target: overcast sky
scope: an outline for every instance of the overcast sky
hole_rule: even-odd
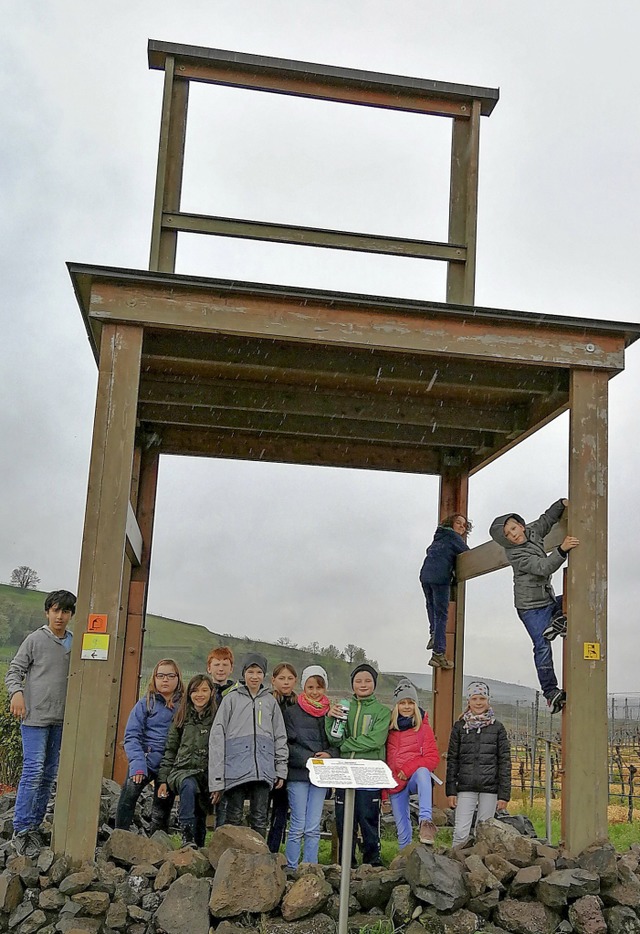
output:
[[[476,303],[484,306],[640,322],[635,272],[638,248],[640,128],[635,112],[640,7],[627,2],[591,3],[399,0],[205,0],[46,4],[10,1],[0,45],[0,235],[1,316],[0,349],[0,580],[8,582],[12,567],[27,563],[40,573],[42,589],[76,588],[97,372],[64,263],[68,261],[147,269],[163,74],[147,69],[148,38],[498,88],[501,98],[492,116],[482,120]],[[387,670],[420,670],[426,665],[426,620],[417,573],[437,520],[437,477],[164,457],[161,466],[149,610],[207,625],[216,631],[261,638],[360,644]],[[450,121],[192,84],[183,210],[439,240],[446,239]],[[444,264],[259,244],[184,236],[179,247],[178,272],[439,300],[444,300]],[[638,691],[637,613],[639,598],[635,520],[639,511],[637,410],[640,385],[640,348],[631,347],[626,368],[610,385],[610,690]],[[485,542],[490,519],[513,508],[531,520],[567,490],[567,420],[565,416],[472,479],[469,512],[476,525],[470,544]],[[467,672],[536,686],[530,643],[512,607],[510,571],[503,571],[468,586]]]

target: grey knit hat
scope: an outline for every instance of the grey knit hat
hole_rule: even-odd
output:
[[[266,674],[268,663],[266,657],[259,653],[247,653],[243,659],[241,671],[243,677],[248,667],[257,666]]]
[[[473,695],[481,695],[489,699],[490,697],[490,690],[487,684],[481,681],[471,681],[467,687],[466,695],[468,700]]]
[[[393,693],[393,699],[395,704],[404,699],[411,699],[417,705],[419,704],[417,691],[414,685],[409,679],[403,678],[398,683]]]

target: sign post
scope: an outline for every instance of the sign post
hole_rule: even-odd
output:
[[[338,934],[348,934],[348,911],[350,884],[350,874],[355,804],[355,790],[360,789],[376,789],[393,788],[397,785],[387,764],[380,760],[320,758],[309,758],[306,763],[311,783],[319,787],[345,789],[345,798],[341,856],[341,872],[339,902]]]

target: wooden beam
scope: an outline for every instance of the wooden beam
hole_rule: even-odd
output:
[[[536,326],[495,321],[479,317],[472,308],[467,316],[411,312],[398,309],[392,312],[373,307],[367,309],[320,303],[301,304],[282,295],[267,299],[255,293],[238,295],[226,292],[217,296],[213,289],[189,289],[158,287],[94,280],[89,316],[97,321],[122,321],[149,327],[214,334],[222,333],[305,342],[321,345],[429,354],[451,355],[483,360],[560,366],[623,369],[624,341],[621,336],[599,335],[596,343],[585,343],[584,335],[567,330],[562,331],[541,322]]]
[[[478,102],[473,101],[470,120],[455,119],[453,125],[450,185],[449,242],[463,242],[467,251],[464,265],[449,263],[447,278],[447,301],[470,305],[474,303],[475,283],[477,215],[480,108]]]
[[[563,714],[563,736],[562,831],[567,854],[575,857],[590,844],[608,842],[607,647],[607,525],[608,387],[606,373],[574,371],[571,380],[571,412],[569,436],[569,487],[568,532],[580,539],[580,546],[569,553],[567,577],[568,631],[564,646],[564,683],[567,694],[567,705]]]
[[[130,496],[136,422],[137,392],[142,345],[142,329],[116,325],[103,328],[98,381],[96,409],[80,570],[76,632],[72,651],[54,820],[53,847],[57,854],[67,854],[74,864],[94,858],[112,686],[114,681],[113,659],[116,653],[111,645],[107,661],[81,660],[82,635],[90,613],[107,614],[108,634],[115,641],[122,602],[125,559],[126,522]]]
[[[490,540],[458,556],[456,564],[456,577],[458,581],[465,582],[484,575],[509,566],[504,549],[496,542]],[[550,534],[544,540],[545,550],[549,552],[558,546],[567,534],[567,520],[565,515],[554,527]]]

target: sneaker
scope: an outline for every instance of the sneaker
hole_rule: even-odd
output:
[[[566,692],[561,689],[557,689],[547,700],[550,711],[552,715],[561,711],[566,703]]]
[[[446,658],[445,654],[433,652],[431,658],[428,663],[430,666],[447,670],[454,668],[454,663]]]
[[[434,636],[435,635],[431,634],[428,642],[426,648],[429,651],[433,650],[434,642]]]
[[[40,846],[35,843],[31,836],[31,831],[27,830],[16,833],[14,832],[11,839],[11,843],[17,855],[26,857],[32,859],[38,857],[40,850]]]
[[[567,631],[567,618],[563,615],[558,615],[552,619],[548,627],[543,632],[543,637],[548,641],[553,641],[558,636],[565,638]]]
[[[419,826],[419,839],[420,843],[430,845],[434,844],[437,832],[437,826],[430,820],[421,820]]]

